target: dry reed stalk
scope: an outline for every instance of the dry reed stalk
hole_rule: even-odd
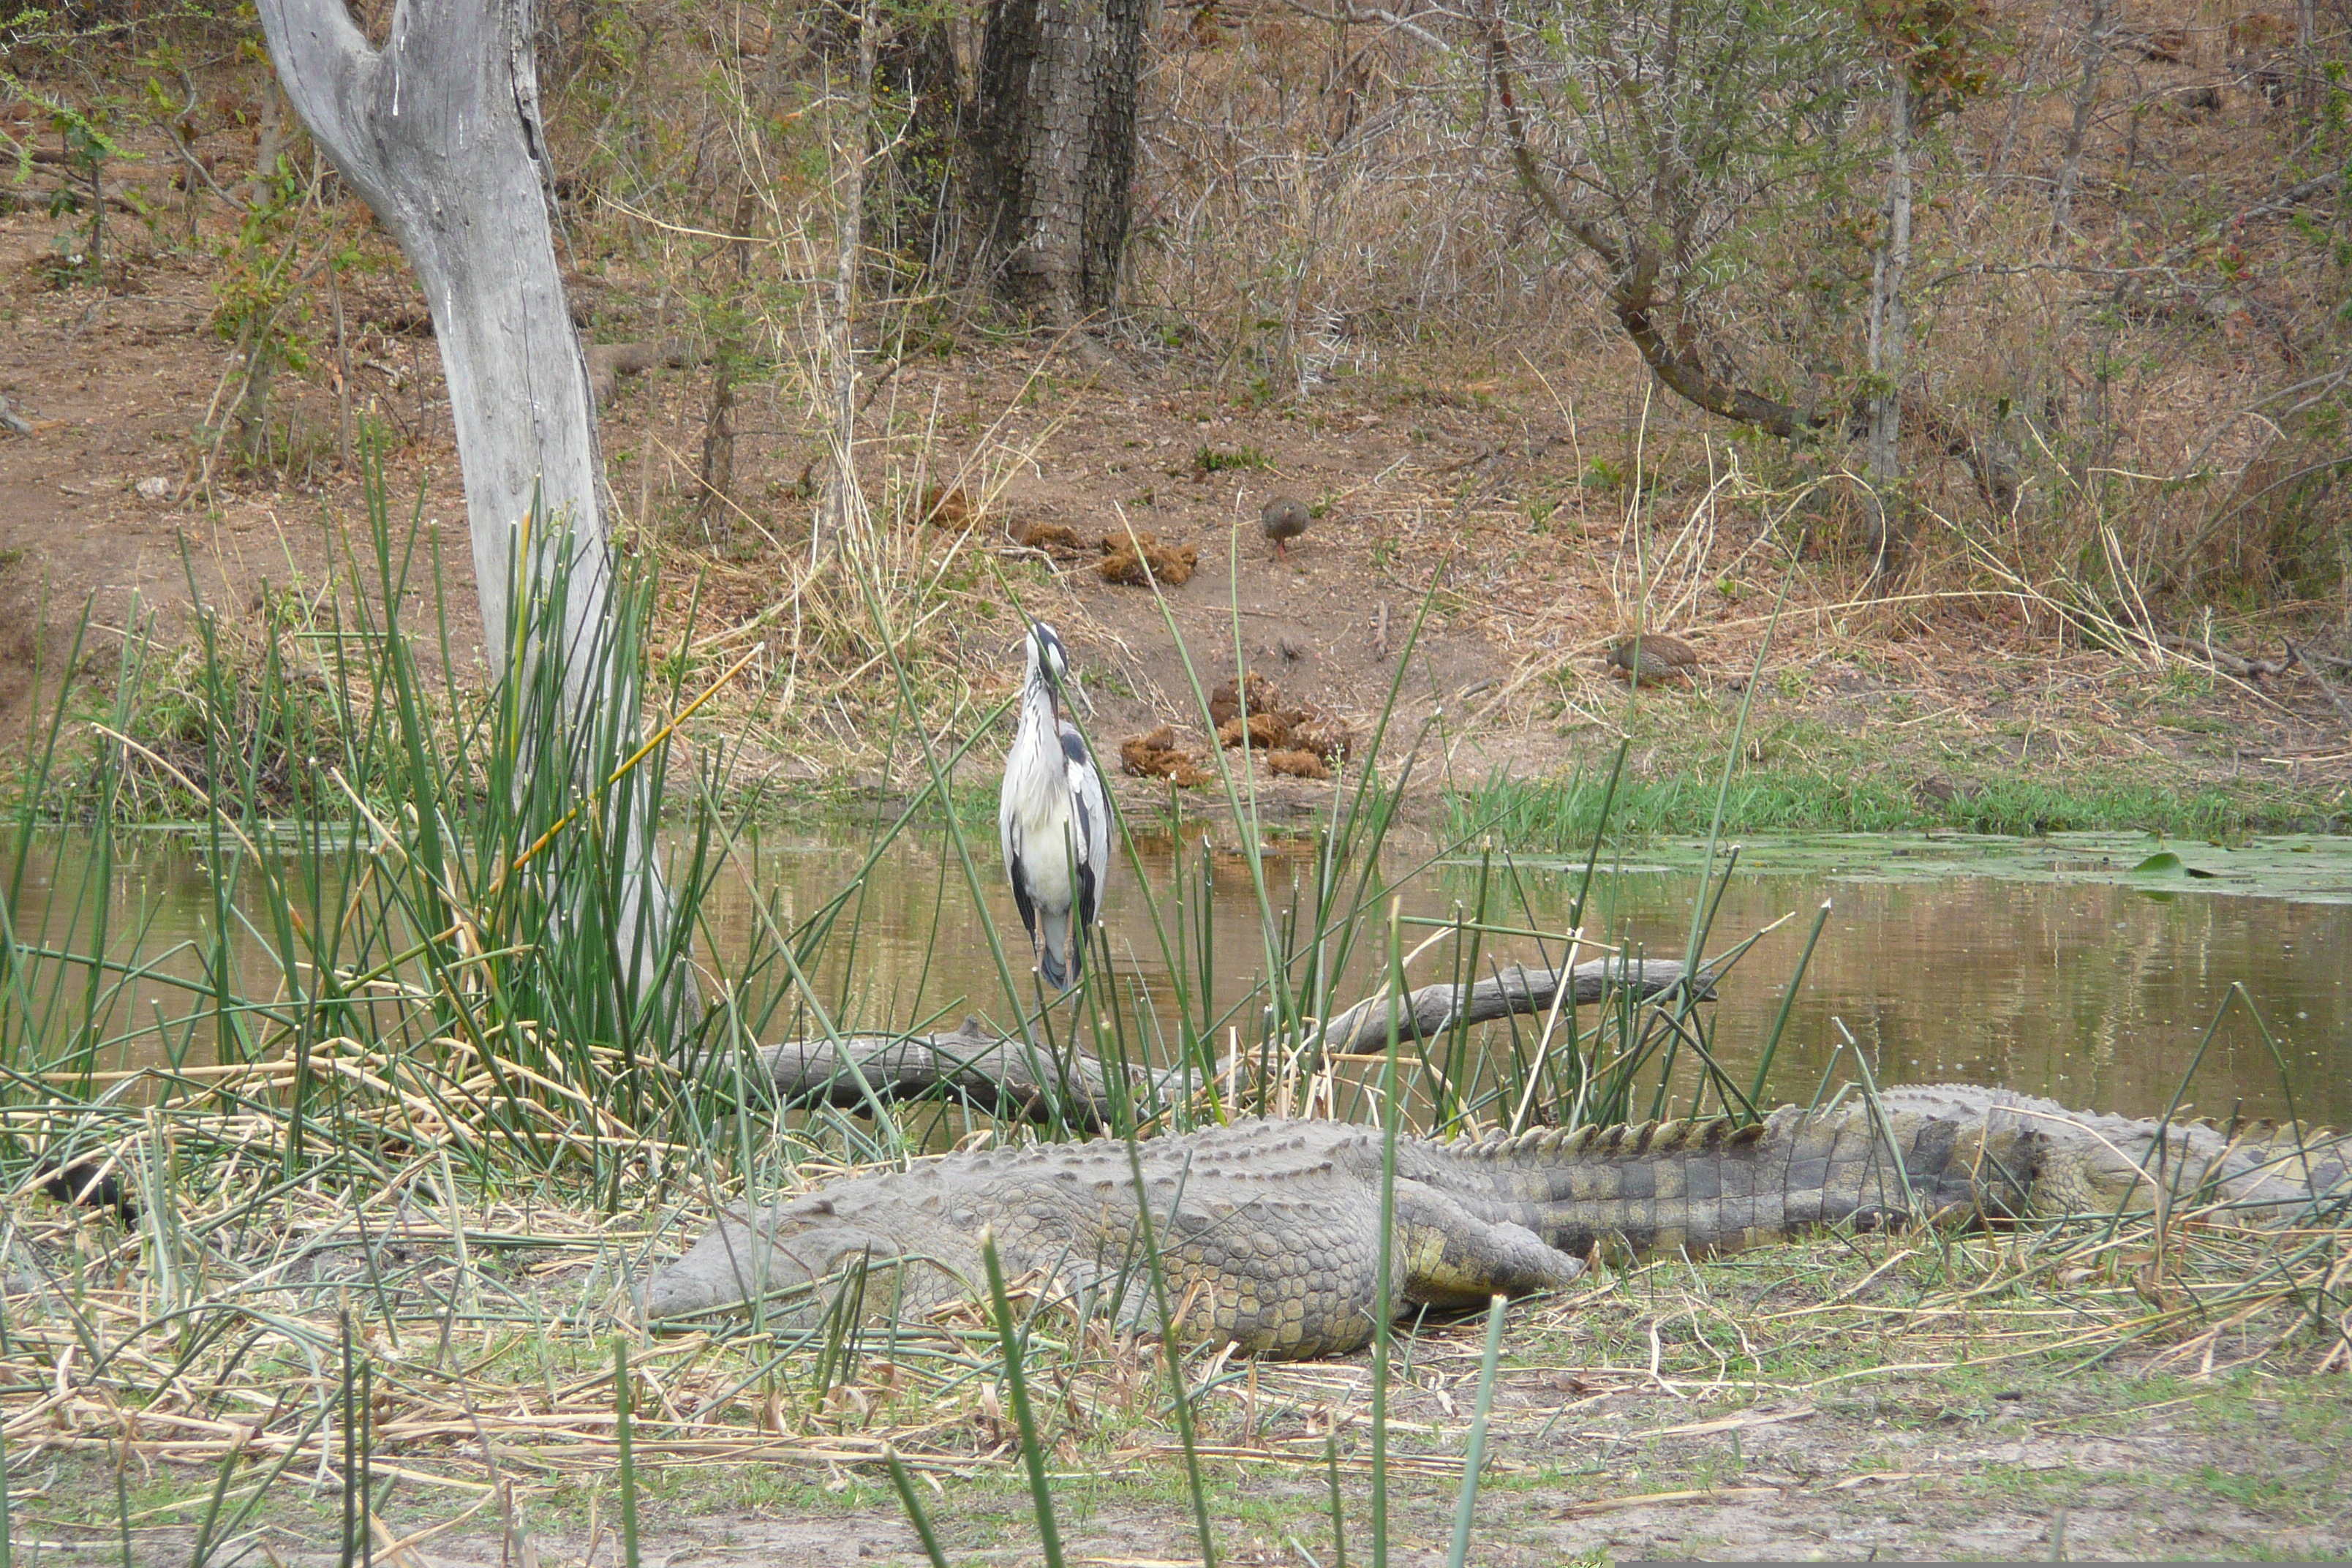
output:
[[[618,1460],[605,1335],[627,1322],[620,1281],[662,1226],[561,1203],[557,1186],[491,1197],[445,1191],[446,1157],[488,1135],[447,1110],[490,1081],[477,1050],[442,1039],[434,1061],[331,1041],[300,1079],[287,1059],[176,1076],[156,1070],[146,1107],[47,1105],[11,1122],[114,1153],[126,1173],[173,1166],[183,1173],[169,1233],[199,1243],[195,1270],[166,1292],[153,1271],[157,1218],[126,1237],[110,1220],[18,1194],[0,1206],[10,1333],[0,1351],[0,1426],[15,1463],[53,1449],[181,1468],[282,1458],[337,1476],[340,1436],[310,1419],[341,1396],[331,1348],[344,1312],[374,1371],[372,1473],[480,1498],[486,1443],[500,1465],[546,1480],[609,1470]],[[1555,1342],[1575,1368],[1576,1400],[1507,1401],[1493,1412],[1495,1436],[1534,1438],[1601,1389],[1800,1397],[1858,1381],[1972,1365],[2062,1366],[2114,1353],[2200,1375],[2242,1364],[2333,1363],[2352,1322],[2314,1323],[2308,1304],[2342,1289],[2352,1228],[2341,1222],[2255,1227],[2210,1205],[2121,1221],[1949,1238],[1935,1249],[1901,1236],[1767,1250],[1703,1269],[1677,1258],[1601,1272],[1557,1305],[1520,1310],[1516,1332],[1539,1367]],[[1003,1419],[990,1405],[992,1327],[978,1309],[944,1314],[920,1336],[866,1335],[854,1370],[819,1342],[695,1333],[638,1344],[635,1451],[641,1464],[874,1466],[892,1446],[914,1465],[950,1474],[1010,1463]],[[1233,1464],[1320,1465],[1325,1437],[1362,1432],[1365,1373],[1360,1364],[1265,1364],[1204,1394],[1205,1453]],[[1157,1345],[1075,1313],[1050,1279],[1033,1275],[1015,1287],[1032,1312],[1031,1357],[1056,1379],[1074,1438],[1160,1408]],[[302,1084],[341,1086],[343,1118],[387,1163],[388,1181],[353,1188],[278,1181],[285,1115],[270,1104]],[[1413,1352],[1434,1425],[1464,1421],[1444,1388],[1475,1366],[1474,1328],[1431,1325]],[[570,1138],[610,1137],[589,1086],[520,1072],[509,1079],[545,1097],[534,1114]],[[1332,1066],[1274,1065],[1293,1101],[1327,1100]],[[1818,1299],[1759,1313],[1742,1301],[1759,1285]],[[1119,1463],[1164,1463],[1166,1443],[1114,1440]],[[1389,1461],[1451,1478],[1460,1460],[1437,1453]],[[856,1167],[813,1159],[803,1181]],[[189,1182],[193,1161],[223,1179]],[[1681,1423],[1646,1436],[1714,1429]],[[1188,1379],[1216,1385],[1214,1362]]]

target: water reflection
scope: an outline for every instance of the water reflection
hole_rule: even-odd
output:
[[[1913,850],[1881,838],[1855,843],[1792,868],[1740,869],[1723,896],[1709,946],[1715,952],[1786,916],[1721,987],[1716,1047],[1736,1078],[1751,1071],[1819,902],[1835,905],[1793,1009],[1771,1079],[1773,1098],[1810,1097],[1843,1026],[1863,1044],[1883,1082],[1965,1080],[2003,1084],[2078,1105],[2148,1115],[2168,1105],[2209,1023],[2233,984],[2242,984],[2268,1023],[2277,1055],[2242,1013],[2223,1025],[2191,1091],[2206,1112],[2285,1115],[2279,1063],[2290,1068],[2297,1111],[2342,1125],[2352,1110],[2352,903],[2186,892],[2158,898],[2139,888],[2065,879],[2064,855],[2046,857],[2044,871],[1894,879],[1884,874]],[[844,825],[751,833],[709,909],[716,945],[734,959],[762,919],[790,929],[851,888],[811,980],[842,1027],[878,1028],[1010,1016],[1005,980],[988,941],[992,922],[1018,994],[1031,995],[1030,955],[989,833],[955,838],[940,826],[909,834],[858,878],[870,842],[864,829]],[[1172,1029],[1178,970],[1219,1009],[1240,1000],[1266,970],[1255,881],[1228,833],[1142,845],[1143,879],[1122,858],[1106,915],[1129,1016]],[[107,899],[110,956],[193,978],[217,892],[184,838],[142,834],[119,842]],[[1683,952],[1700,882],[1693,862],[1651,852],[1639,867],[1602,868],[1587,929],[1657,955]],[[78,945],[97,914],[83,882],[93,845],[61,835],[37,858],[10,905],[19,941]],[[1580,868],[1488,868],[1490,920],[1554,931],[1565,925]],[[1477,899],[1478,864],[1431,864],[1404,887],[1406,914],[1442,918]],[[1265,847],[1260,861],[1270,907],[1284,921],[1314,877],[1313,843],[1287,838]],[[97,1032],[104,1039],[185,1009],[185,997],[128,983]],[[1361,994],[1385,937],[1368,930],[1338,992],[1342,1004]],[[1179,857],[1197,890],[1204,856],[1213,894],[1207,912],[1176,907]],[[1489,937],[1479,965],[1543,957],[1535,940]],[[1430,858],[1433,847],[1392,841],[1381,871],[1400,877]],[[1453,948],[1441,942],[1414,968],[1415,984],[1450,977]],[[250,932],[238,939],[254,989],[277,989]],[[118,1061],[160,1059],[152,1038],[119,1048]],[[2329,855],[2352,890],[2352,846],[2326,846]]]

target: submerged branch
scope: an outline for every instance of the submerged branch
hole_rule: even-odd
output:
[[[762,1051],[762,1065],[778,1098],[786,1105],[828,1104],[851,1110],[937,1095],[964,1100],[992,1114],[1043,1121],[1057,1109],[1074,1124],[1098,1129],[1108,1118],[1112,1070],[1089,1052],[1049,1047],[985,1031],[973,1017],[952,1030],[927,1035],[863,1035],[783,1042]],[[1480,1023],[1550,1009],[1563,979],[1559,970],[1513,965],[1470,985],[1434,984],[1408,994],[1398,1002],[1398,1038],[1403,1042],[1434,1036],[1461,1022]],[[1597,1002],[1611,985],[1626,984],[1645,999],[1682,984],[1686,968],[1680,961],[1604,959],[1577,965],[1569,974],[1578,1004]],[[1390,1001],[1384,994],[1360,1003],[1334,1018],[1323,1032],[1321,1049],[1343,1055],[1386,1046]],[[1163,1095],[1179,1086],[1183,1068],[1161,1071],[1154,1085]],[[1712,995],[1711,983],[1702,977],[1703,995]]]
[[[1057,1055],[1045,1047],[984,1031],[976,1018],[967,1017],[956,1029],[927,1035],[859,1035],[785,1042],[763,1050],[761,1059],[777,1096],[787,1105],[828,1104],[847,1109],[939,1096],[963,1100],[992,1114],[1040,1121],[1059,1101],[1077,1108],[1073,1121],[1099,1124],[1108,1106],[1103,1066],[1092,1054],[1065,1050]]]
[[[1467,987],[1440,983],[1409,993],[1398,1013],[1399,1041],[1428,1038],[1463,1023],[1478,1024],[1517,1015],[1540,1014],[1551,1008],[1562,979],[1559,971],[1515,964]],[[1571,972],[1574,1001],[1580,1005],[1597,1002],[1611,984],[1624,984],[1644,999],[1672,990],[1682,983],[1686,970],[1681,961],[1664,959],[1623,961],[1607,957],[1578,965]],[[1360,1003],[1336,1017],[1324,1030],[1323,1046],[1328,1052],[1347,1054],[1385,1047],[1388,1029],[1388,1000],[1384,995]],[[1702,996],[1713,995],[1712,980],[1701,975]]]

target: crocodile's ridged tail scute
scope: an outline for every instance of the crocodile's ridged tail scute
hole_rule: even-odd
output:
[[[1786,1107],[1762,1121],[1738,1125],[1729,1116],[1490,1137],[1460,1149],[1490,1174],[1490,1193],[1507,1215],[1564,1251],[1581,1255],[1597,1242],[1641,1250],[1733,1250],[1780,1239],[1807,1227],[1841,1222],[1873,1227],[1915,1216],[1928,1220],[2021,1215],[2028,1205],[2037,1168],[2036,1134],[2023,1131],[1989,1136],[1983,1127],[1912,1112],[1880,1117],[1856,1106],[1822,1116]]]

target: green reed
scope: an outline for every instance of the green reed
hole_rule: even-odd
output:
[[[1015,1421],[1020,1451],[1028,1477],[1032,1505],[1040,1537],[1040,1548],[1047,1568],[1062,1568],[1063,1559],[1051,1489],[1045,1471],[1044,1447],[1032,1409],[1024,1367],[1024,1330],[1013,1312],[1002,1267],[992,1236],[982,1233],[982,1252],[989,1293],[1002,1347],[1004,1382]]]
[[[636,1478],[633,1448],[634,1394],[628,1367],[626,1341],[616,1337],[614,1346],[614,1379],[618,1479],[622,1515],[621,1526],[625,1568],[638,1568],[639,1557]]]
[[[760,1052],[768,1041],[934,1029],[969,1008],[1024,1046],[1055,1084],[1037,1134],[1072,1138],[1097,1130],[1068,1074],[1084,1059],[1108,1064],[1108,1128],[1124,1136],[1277,1106],[1319,1073],[1335,1072],[1341,1114],[1381,1118],[1391,1205],[1397,1138],[1468,1125],[1615,1119],[1688,1059],[1712,1073],[1707,1017],[1690,996],[1654,1006],[1625,992],[1507,1024],[1507,1051],[1458,1016],[1418,1040],[1400,1022],[1408,977],[1467,985],[1494,975],[1502,945],[1533,940],[1548,965],[1592,955],[1533,918],[1517,844],[1493,821],[1402,856],[1391,839],[1422,736],[1390,744],[1434,590],[1412,616],[1383,703],[1306,839],[1312,852],[1276,861],[1246,755],[1216,757],[1229,843],[1186,848],[1180,807],[1165,825],[1178,848],[1160,871],[1138,846],[1149,820],[1118,822],[1128,887],[1175,984],[1156,1005],[1099,931],[1076,1005],[1041,995],[1020,942],[982,918],[996,984],[988,996],[940,995],[928,964],[908,994],[876,998],[859,980],[874,929],[866,874],[911,833],[940,843],[934,901],[988,911],[999,870],[956,809],[1005,709],[984,712],[947,749],[922,742],[907,653],[883,639],[918,784],[909,802],[873,816],[860,868],[815,908],[790,916],[772,891],[721,941],[711,891],[759,858],[721,753],[687,756],[669,725],[703,690],[649,678],[652,584],[623,572],[583,641],[570,632],[576,593],[602,593],[560,534],[523,551],[501,677],[478,694],[460,683],[432,553],[372,478],[365,530],[343,541],[339,585],[264,635],[200,605],[196,648],[170,691],[173,726],[154,722],[156,644],[135,638],[77,773],[65,699],[27,738],[5,849],[13,897],[0,912],[0,1110],[42,1111],[0,1123],[0,1168],[16,1180],[86,1159],[109,1163],[140,1196],[143,1264],[190,1365],[257,1320],[207,1295],[206,1259],[303,1202],[342,1202],[406,1183],[446,1211],[461,1283],[422,1299],[364,1231],[340,1329],[267,1320],[315,1371],[295,1451],[220,1464],[197,1532],[197,1559],[226,1555],[300,1444],[341,1438],[343,1555],[369,1551],[374,1363],[358,1326],[412,1357],[459,1326],[513,1324],[537,1337],[601,1332],[601,1309],[500,1299],[476,1277],[481,1257],[537,1244],[465,1224],[462,1205],[518,1192],[608,1212],[736,1194],[755,1203],[792,1182],[803,1150],[892,1161],[988,1119],[974,1106],[908,1107],[872,1081],[787,1123]],[[804,1390],[812,1411],[856,1376],[875,1308],[862,1269],[828,1297],[761,1305],[729,1346],[747,1358],[739,1388]],[[102,826],[135,802],[184,805],[209,913],[196,934],[164,942],[153,904],[121,900],[119,839],[102,829],[65,855],[47,813],[66,797]],[[1011,1387],[1033,1488],[1045,1481],[1024,1364],[1060,1373],[1094,1356],[1086,1334],[1014,1323],[999,1280],[995,1342],[888,1341],[890,1361]],[[1204,1560],[1218,1555],[1194,1432],[1192,1358],[1160,1352]],[[1391,1016],[1376,1073],[1328,1061],[1319,1032],[1362,988]],[[1477,866],[1470,897],[1429,926],[1394,913],[1405,885],[1465,855]],[[626,1550],[636,1548],[636,1424],[625,1342],[611,1352]],[[1393,1330],[1384,1310],[1376,1327],[1375,1560],[1387,1554],[1385,1407]],[[625,1289],[673,1220],[665,1209],[650,1243],[593,1247]],[[1156,1323],[1177,1310],[1150,1233],[1138,1259]],[[1238,919],[1260,954],[1253,973],[1220,970],[1217,941]],[[95,1366],[109,1367],[110,1330],[88,1313],[73,1321]],[[1607,833],[1593,834],[1571,911],[1580,927]],[[1208,679],[1169,617],[1204,721]],[[156,1063],[131,1100],[106,1074]],[[47,912],[18,924],[44,875]],[[939,1545],[900,1488],[934,1562]]]

